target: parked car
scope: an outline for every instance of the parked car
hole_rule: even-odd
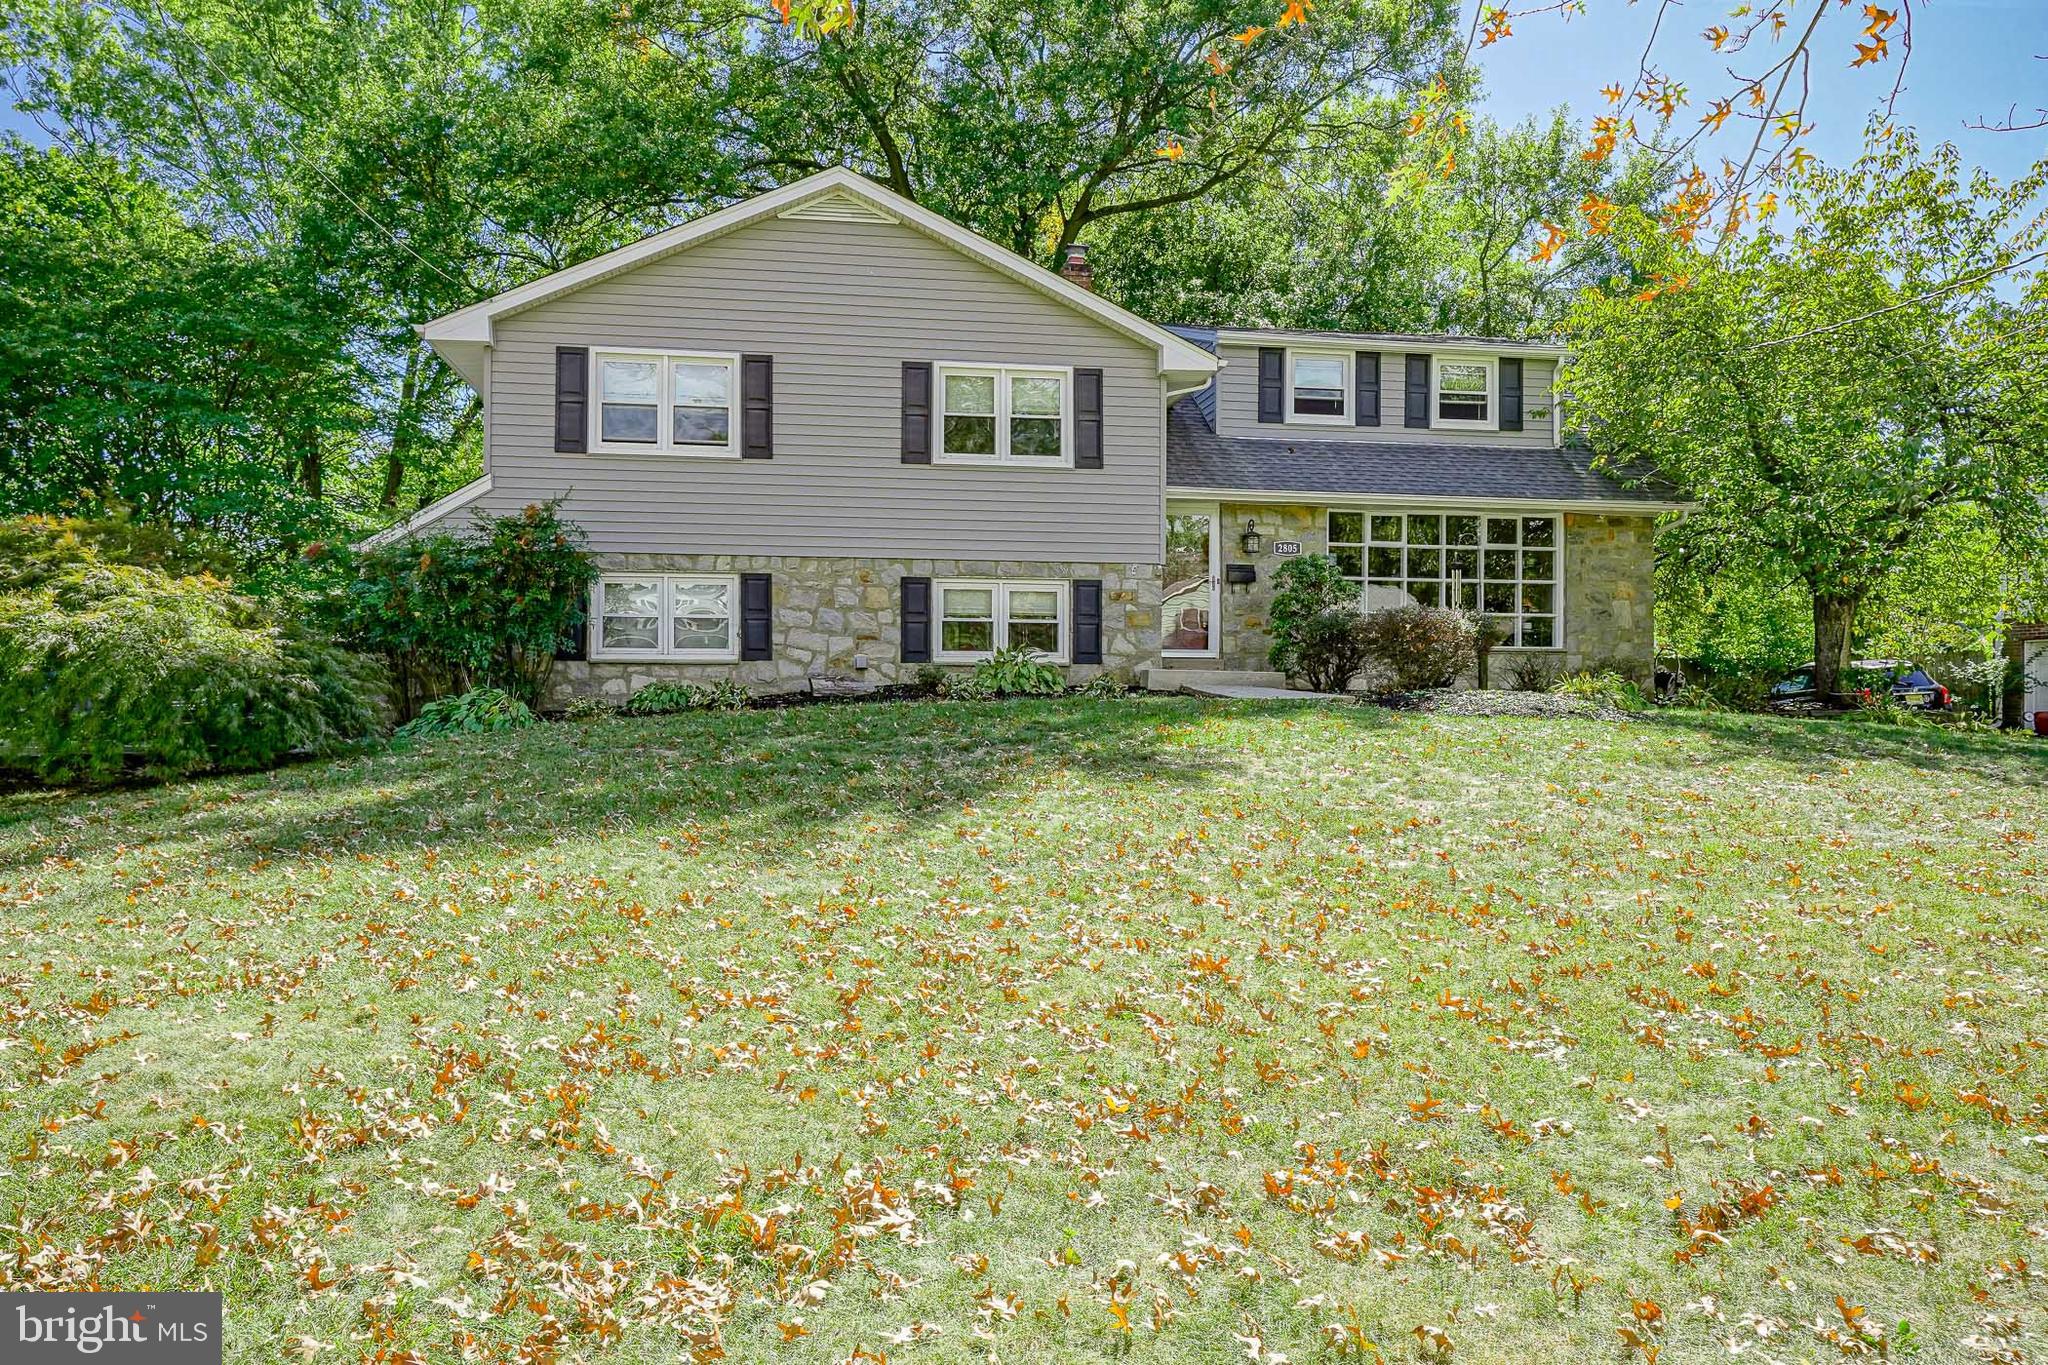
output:
[[[1867,692],[1872,696],[1887,692],[1897,705],[1946,711],[1952,704],[1951,693],[1916,663],[1902,660],[1856,660],[1847,665],[1840,678],[1840,690],[1845,693]],[[1813,663],[1809,662],[1801,665],[1771,688],[1772,702],[1815,700]]]

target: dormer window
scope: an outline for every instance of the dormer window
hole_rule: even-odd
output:
[[[1434,377],[1433,426],[1440,428],[1495,429],[1496,362],[1490,358],[1462,358],[1438,356],[1433,359]]]
[[[1344,421],[1347,415],[1346,397],[1348,388],[1350,357],[1344,354],[1294,351],[1289,354],[1290,378],[1289,412],[1292,418],[1313,421]]]

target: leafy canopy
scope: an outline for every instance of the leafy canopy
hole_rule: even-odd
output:
[[[119,511],[201,532],[245,557],[274,556],[321,532],[329,522],[301,475],[325,446],[350,441],[364,418],[351,388],[345,354],[349,313],[289,261],[194,227],[172,193],[131,176],[106,157],[37,150],[16,140],[0,145],[0,515],[42,514],[104,517]]]
[[[1650,467],[1695,506],[1668,535],[1667,548],[1706,574],[1731,566],[1780,566],[1811,594],[1823,691],[1846,653],[1858,612],[1922,538],[1937,533],[1950,513],[1968,508],[2014,557],[2043,540],[2042,480],[2048,473],[2048,412],[2038,378],[2048,364],[2040,279],[2024,268],[2048,237],[2048,225],[2028,212],[2048,181],[2048,161],[2009,186],[1964,171],[1952,145],[1924,153],[1909,133],[1880,136],[1851,168],[1809,171],[1791,183],[1792,228],[1763,231],[1710,257],[1676,243],[1639,215],[1617,226],[1634,279],[1584,300],[1568,321],[1575,353],[1565,379],[1610,468]]]

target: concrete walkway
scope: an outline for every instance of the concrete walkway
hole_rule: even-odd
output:
[[[1213,683],[1185,684],[1180,690],[1190,695],[1221,699],[1244,700],[1275,700],[1298,701],[1350,700],[1337,694],[1268,686]]]

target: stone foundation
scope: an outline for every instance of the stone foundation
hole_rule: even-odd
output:
[[[900,661],[899,580],[905,576],[1103,581],[1103,665],[1070,665],[1064,672],[1077,684],[1105,671],[1131,673],[1157,659],[1160,569],[1154,564],[710,555],[613,554],[594,557],[601,572],[720,573],[764,572],[771,575],[774,611],[773,657],[767,660],[717,663],[558,661],[543,704],[554,708],[588,695],[617,703],[654,681],[738,682],[756,694],[804,690],[813,675],[831,673],[883,684],[909,681],[925,665]],[[856,656],[865,656],[866,668],[856,668]]]
[[[1551,650],[1511,649],[1495,651],[1490,660],[1490,685],[1506,687],[1518,668],[1555,675],[1587,669],[1613,669],[1648,682],[1653,665],[1654,519],[1648,516],[1571,512],[1564,514],[1562,648]],[[1222,632],[1218,659],[1165,659],[1165,667],[1266,671],[1275,572],[1286,560],[1271,552],[1276,540],[1301,541],[1303,555],[1327,551],[1327,507],[1320,505],[1225,504],[1220,507],[1223,565],[1252,563],[1258,579],[1250,588],[1221,588]],[[1244,555],[1239,539],[1249,519],[1265,538],[1265,547],[1257,558]]]

